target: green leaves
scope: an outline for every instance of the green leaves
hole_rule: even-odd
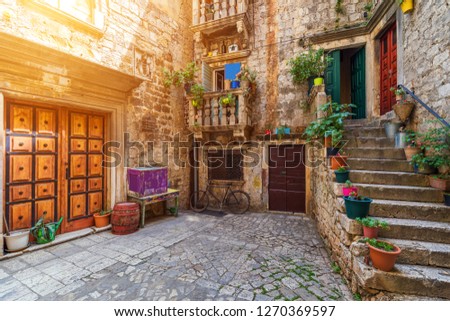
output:
[[[317,50],[310,49],[306,52],[300,54],[294,58],[291,59],[288,63],[291,68],[289,72],[292,75],[294,84],[301,84],[313,76],[318,77],[323,76],[324,73],[327,67],[333,62],[333,58],[329,56],[324,54],[324,50],[325,49],[321,48]]]
[[[377,239],[371,239],[366,237],[359,240],[359,242],[363,243],[367,243],[376,248],[389,252],[393,252],[394,250],[394,246],[386,242],[375,240]]]
[[[366,227],[375,228],[389,229],[389,226],[387,222],[383,221],[379,221],[379,220],[368,217],[364,217],[366,218],[356,218],[356,221],[362,225]]]
[[[421,133],[407,134],[407,141],[414,139],[415,144],[418,141],[422,150],[422,152],[412,157],[411,163],[418,166],[429,165],[437,168],[441,166],[450,166],[450,128],[437,125],[437,127],[429,129],[426,133]]]
[[[186,68],[176,71],[172,71],[172,72],[165,68],[163,70],[164,81],[163,79],[164,86],[169,87],[172,85],[179,86],[186,84],[190,84],[194,82],[195,73],[199,70],[196,66],[195,61],[187,64]]]

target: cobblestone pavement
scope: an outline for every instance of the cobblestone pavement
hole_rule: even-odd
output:
[[[177,218],[169,217],[157,222],[147,223],[146,227],[131,235],[117,236],[104,232],[6,260],[0,261],[0,300],[347,300],[353,297],[339,274],[334,273],[328,256],[312,220],[305,216],[293,216],[255,213],[242,215],[228,215],[221,217],[184,212]]]

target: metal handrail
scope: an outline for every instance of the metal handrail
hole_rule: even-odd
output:
[[[402,84],[398,84],[398,88],[401,89],[402,89],[408,94],[415,100],[421,104],[425,109],[438,119],[441,123],[450,128],[450,124],[445,120],[430,107],[422,101],[419,97],[414,94],[415,93],[403,85]]]

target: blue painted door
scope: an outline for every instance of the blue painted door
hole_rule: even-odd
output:
[[[340,93],[341,89],[340,82],[340,77],[341,55],[341,51],[337,50],[329,53],[329,54],[333,59],[333,61],[325,71],[325,89],[328,96],[331,96],[333,102],[337,102],[340,103],[341,97]]]

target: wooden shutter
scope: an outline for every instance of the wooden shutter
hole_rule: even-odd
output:
[[[202,65],[202,75],[203,85],[205,89],[205,91],[212,91],[212,70],[210,66],[207,63],[203,62]]]

